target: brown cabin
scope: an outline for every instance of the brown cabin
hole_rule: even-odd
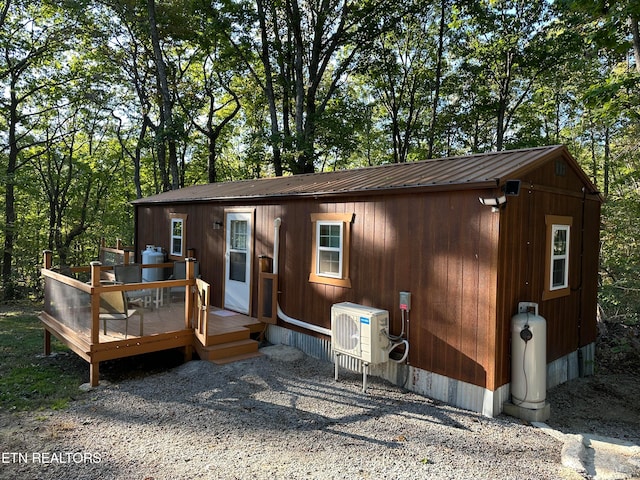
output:
[[[320,359],[331,360],[331,307],[343,301],[388,310],[391,334],[400,335],[404,318],[409,351],[405,362],[391,361],[371,366],[371,372],[407,388],[454,405],[490,415],[498,415],[509,398],[510,370],[510,324],[520,302],[535,302],[547,323],[546,357],[547,388],[593,371],[601,197],[565,146],[550,146],[313,174],[192,186],[134,201],[137,255],[149,245],[163,248],[169,259],[182,260],[190,250],[198,258],[200,277],[211,284],[211,303],[225,309],[259,317],[273,309],[267,339],[295,346]],[[261,273],[274,270],[278,282],[273,303],[259,296]],[[409,312],[400,309],[399,292],[411,292]],[[341,361],[357,369],[357,360],[342,357]],[[569,239],[564,249],[558,239]]]

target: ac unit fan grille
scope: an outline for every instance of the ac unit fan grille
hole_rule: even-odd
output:
[[[351,315],[345,313],[341,313],[336,316],[335,321],[336,328],[335,335],[335,342],[340,349],[347,351],[359,350],[360,336],[360,328],[358,319]]]

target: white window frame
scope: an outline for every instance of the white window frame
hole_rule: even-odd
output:
[[[549,215],[545,215],[546,235],[545,272],[542,300],[549,300],[570,295],[570,275],[571,243],[571,230],[573,218],[569,216]],[[561,254],[556,254],[554,251],[555,236],[558,231],[566,231],[566,250]],[[564,260],[563,284],[554,285],[554,263],[558,260]]]
[[[339,221],[316,221],[316,246],[317,250],[316,255],[316,276],[342,279],[342,269],[344,254],[344,229],[343,227],[344,223]],[[333,227],[336,226],[339,228],[339,247],[323,246],[321,244],[321,231],[323,226]],[[321,257],[323,252],[338,253],[338,272],[336,273],[322,271],[321,268],[322,261]]]
[[[186,254],[186,226],[187,214],[177,214],[173,213],[170,214],[169,251],[169,257],[173,259],[184,259]],[[180,224],[180,235],[174,235],[174,227],[176,224]],[[180,243],[180,250],[174,248],[174,241],[179,239]]]
[[[551,231],[551,247],[550,264],[549,268],[550,272],[549,281],[549,290],[552,291],[564,289],[569,286],[569,269],[570,247],[570,233],[571,227],[570,225],[552,224]],[[565,248],[564,254],[555,254],[555,242],[556,234],[561,231],[566,231]],[[554,284],[554,268],[557,260],[565,261],[564,262],[563,280],[561,284]]]

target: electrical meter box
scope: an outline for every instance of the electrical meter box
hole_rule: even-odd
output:
[[[401,310],[410,311],[411,307],[411,293],[409,292],[400,292],[399,297],[399,306]]]

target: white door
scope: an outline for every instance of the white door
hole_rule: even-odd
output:
[[[224,308],[246,314],[250,314],[251,286],[252,250],[252,220],[253,214],[248,212],[228,212],[226,216],[226,228],[225,281]]]

